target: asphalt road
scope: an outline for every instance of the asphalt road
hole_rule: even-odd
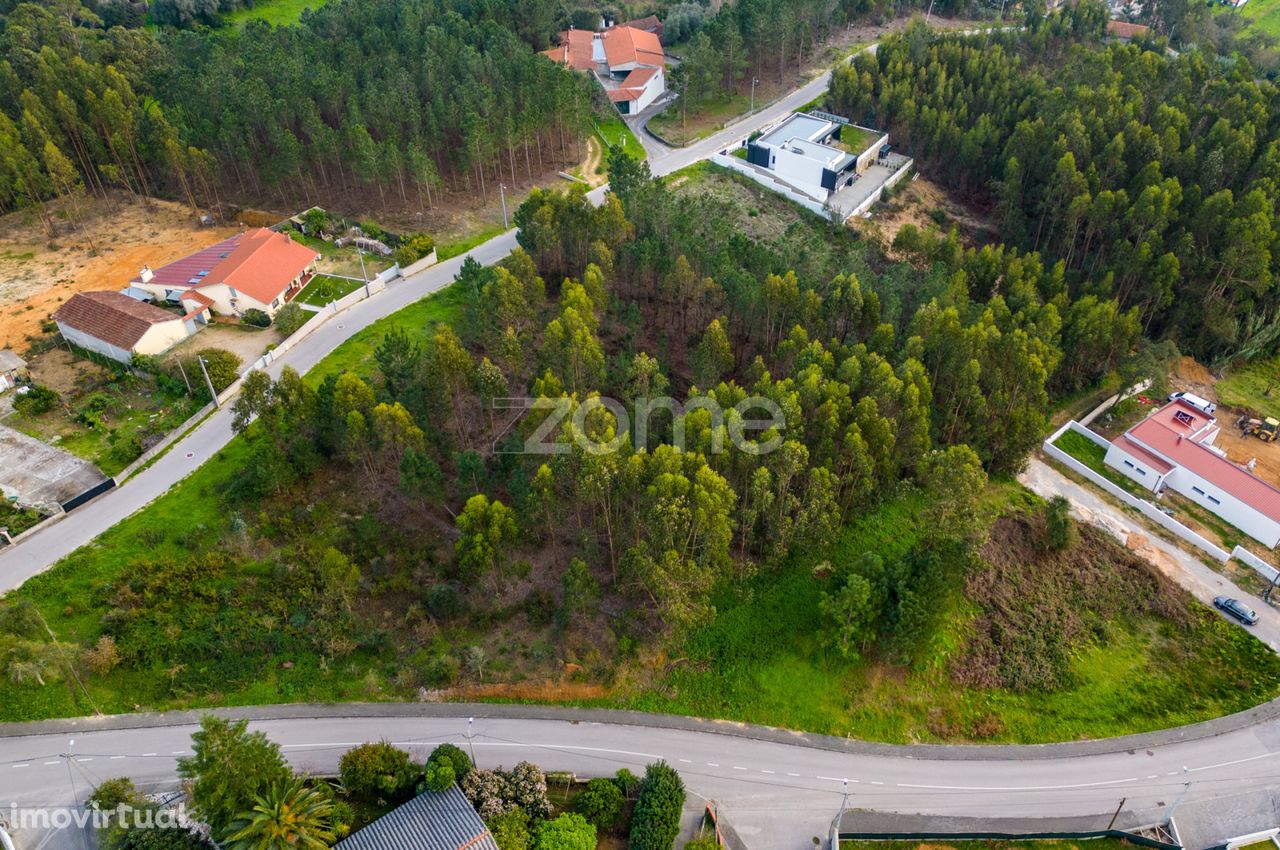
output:
[[[1280,768],[1280,720],[1208,738],[1143,748],[1127,748],[1091,755],[1062,755],[1063,748],[1019,748],[1009,758],[969,758],[951,748],[937,748],[935,757],[916,749],[857,754],[707,732],[545,719],[478,719],[468,740],[466,715],[451,717],[356,717],[277,719],[252,724],[276,741],[299,770],[332,775],[343,751],[363,741],[387,739],[423,758],[436,743],[449,740],[472,750],[482,768],[531,760],[547,769],[570,770],[584,777],[610,775],[623,766],[637,772],[654,759],[665,759],[681,772],[695,802],[711,798],[752,849],[813,850],[813,836],[825,836],[847,787],[851,807],[905,813],[1040,817],[1111,812],[1124,797],[1126,810],[1157,820],[1190,784],[1187,801],[1228,795],[1273,782]],[[67,807],[104,779],[127,775],[147,789],[174,789],[176,758],[191,752],[190,725],[0,738],[0,814],[17,824],[13,809]],[[39,847],[38,830],[18,830],[19,850]],[[63,831],[44,847],[76,848],[77,836]]]

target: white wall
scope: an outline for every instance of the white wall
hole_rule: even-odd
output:
[[[1155,493],[1161,481],[1161,472],[1152,467],[1150,463],[1135,455],[1130,454],[1115,443],[1110,443],[1107,447],[1107,451],[1104,460],[1106,464],[1125,476]]]
[[[771,169],[782,179],[794,185],[801,190],[820,198],[825,198],[830,191],[822,187],[821,182],[824,166],[820,162],[782,147],[771,150],[772,165]]]
[[[650,105],[665,92],[665,74],[664,69],[658,68],[656,73],[648,80],[643,88],[641,96],[633,103],[632,114],[642,111]]]
[[[1280,524],[1234,496],[1188,469],[1184,467],[1177,467],[1165,477],[1165,485],[1229,522],[1234,526],[1269,548],[1274,548],[1280,541]],[[1215,504],[1209,497],[1219,500]]]
[[[157,355],[166,351],[174,345],[192,335],[193,331],[182,318],[175,317],[173,320],[157,323],[151,326],[138,341],[134,347],[134,352],[145,355]]]
[[[744,175],[766,188],[785,197],[824,218],[830,219],[831,215],[830,211],[814,198],[809,197],[751,166],[744,160],[721,153],[711,156],[711,162]]]
[[[126,364],[132,359],[132,353],[126,350],[106,342],[62,323],[57,321],[59,330],[65,339],[73,344]]]
[[[880,148],[887,143],[889,138],[888,134],[883,134],[875,143],[864,151],[859,155],[855,166],[856,172],[860,174],[864,171],[871,165],[875,163],[878,158]]]

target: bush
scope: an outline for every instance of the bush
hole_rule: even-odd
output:
[[[423,782],[420,787],[435,791],[445,791],[456,782],[463,780],[475,768],[471,760],[457,745],[446,743],[436,747],[426,763]]]
[[[613,781],[601,778],[589,780],[586,787],[575,799],[575,809],[598,828],[607,829],[615,823],[622,810],[624,802],[623,793]]]
[[[53,409],[55,405],[60,404],[60,398],[57,393],[45,386],[32,384],[27,392],[17,395],[14,401],[14,406],[17,411],[25,415],[34,416],[45,413]]]
[[[139,437],[135,434],[130,434],[123,437],[114,434],[106,457],[111,463],[123,467],[134,461],[144,452]]]
[[[271,318],[265,311],[255,308],[250,308],[243,313],[241,317],[242,322],[255,327],[266,328],[271,324]]]
[[[102,424],[102,416],[114,406],[115,400],[105,392],[94,392],[84,401],[75,417],[76,421],[91,428],[96,428]]]
[[[122,804],[134,805],[140,800],[141,796],[131,779],[121,777],[103,781],[90,796],[87,801],[90,808],[102,811],[112,810]]]
[[[287,303],[277,311],[274,321],[277,330],[285,337],[291,336],[314,315],[304,310],[296,301]]]
[[[1047,505],[1045,512],[1046,544],[1049,549],[1056,550],[1065,550],[1071,548],[1079,537],[1074,522],[1070,515],[1070,502],[1062,496],[1054,496]]]
[[[529,815],[521,809],[514,809],[489,819],[487,824],[494,839],[500,850],[529,850],[532,844],[532,837],[529,827]]]
[[[633,815],[629,839],[629,850],[671,850],[679,833],[681,814],[686,796],[685,789],[678,773],[663,761],[648,765]]]
[[[626,799],[630,799],[640,785],[640,778],[626,768],[622,768],[616,774],[613,781]]]
[[[428,255],[434,250],[435,246],[433,238],[426,234],[415,234],[404,239],[394,253],[394,261],[402,268],[411,264]]]
[[[596,828],[580,815],[572,813],[567,813],[539,825],[534,846],[535,850],[595,850],[597,841]]]
[[[414,788],[421,772],[411,761],[408,753],[384,741],[364,744],[345,752],[340,761],[340,775],[342,783],[352,794],[369,798],[385,797],[395,799],[407,796]]]
[[[215,348],[209,348],[198,351],[195,357],[190,363],[190,367],[194,374],[200,375],[200,364],[194,361],[204,358],[205,368],[216,392],[220,393],[228,387],[237,379],[239,369],[242,364],[241,358],[232,352]]]
[[[720,850],[721,845],[714,837],[704,834],[686,843],[683,850]]]

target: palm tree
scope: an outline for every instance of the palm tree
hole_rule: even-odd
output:
[[[263,794],[256,796],[253,809],[240,815],[229,827],[230,836],[226,845],[227,850],[328,850],[335,836],[331,820],[333,805],[331,796],[318,788],[307,785],[302,777],[295,777],[285,782],[274,784]]]

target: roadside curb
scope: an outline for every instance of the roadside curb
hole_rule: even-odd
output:
[[[197,725],[204,714],[255,721],[343,718],[434,718],[465,717],[617,725],[729,736],[771,743],[859,755],[928,760],[1035,760],[1121,753],[1216,737],[1280,719],[1280,698],[1236,714],[1171,729],[1112,738],[1048,744],[922,744],[896,745],[794,731],[754,724],[687,717],[630,710],[575,708],[518,704],[411,703],[292,704],[120,715],[0,724],[0,738]]]

